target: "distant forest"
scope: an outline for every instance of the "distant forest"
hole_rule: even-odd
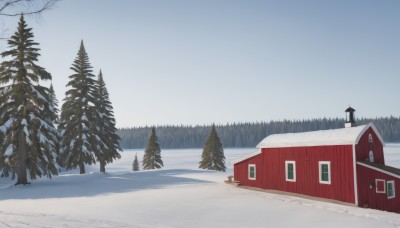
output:
[[[222,125],[215,125],[224,148],[245,147],[255,147],[262,139],[271,134],[284,133],[291,133],[331,129],[343,128],[345,120],[340,118],[331,119],[323,118],[321,119],[299,120],[290,121],[292,120],[263,122],[245,123],[237,123]],[[197,148],[202,148],[205,142],[207,136],[211,129],[211,125],[197,126],[157,126],[156,131],[159,139],[159,143],[162,149]],[[381,134],[385,142],[400,142],[400,117],[382,117],[380,118],[369,119],[367,118],[357,119],[357,125],[361,125],[373,122]],[[121,138],[120,144],[123,149],[138,149],[145,148],[151,133],[151,127],[135,127],[133,128],[122,128],[118,130],[118,134]]]

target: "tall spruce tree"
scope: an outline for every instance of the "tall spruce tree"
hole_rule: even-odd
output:
[[[109,94],[106,87],[101,70],[98,76],[97,85],[97,92],[98,104],[96,107],[98,115],[97,126],[98,134],[100,138],[98,145],[95,148],[95,153],[96,157],[100,164],[100,172],[105,172],[106,163],[111,163],[115,159],[121,157],[118,151],[123,150],[120,148],[119,141],[120,139],[116,132],[117,132],[115,125],[116,124],[113,112],[113,108],[109,98]]]
[[[17,180],[16,185],[23,184],[28,184],[27,175],[27,169],[31,179],[35,179],[39,176],[45,175],[50,178],[57,173],[55,162],[55,158],[58,153],[58,134],[53,122],[56,118],[56,114],[51,106],[50,90],[40,84],[47,80],[51,80],[51,75],[43,68],[37,65],[40,50],[37,43],[33,41],[34,37],[30,27],[28,28],[23,16],[21,15],[17,30],[13,36],[8,40],[9,50],[2,53],[2,57],[8,60],[2,62],[0,66],[0,82],[3,86],[0,87],[0,114],[0,130],[4,135],[3,146],[0,152],[0,168],[2,171],[2,176],[8,176],[11,172],[13,179],[17,174]]]
[[[143,165],[143,169],[145,170],[154,169],[158,169],[162,167],[163,166],[163,162],[161,158],[161,151],[160,146],[158,143],[158,138],[154,127],[152,127],[152,133],[149,139],[147,147],[146,147],[142,163]]]
[[[61,115],[59,129],[62,138],[61,145],[61,157],[67,169],[79,167],[81,175],[85,173],[85,164],[90,164],[95,163],[96,159],[95,155],[100,139],[98,127],[98,114],[96,107],[98,103],[96,88],[96,81],[92,72],[92,68],[89,62],[89,58],[82,41],[76,58],[73,63],[71,69],[74,73],[68,77],[70,80],[67,85],[69,89],[66,94],[61,110]]]
[[[199,163],[199,168],[211,170],[224,171],[224,173],[226,169],[225,164],[225,158],[223,149],[222,144],[218,135],[214,124],[213,124],[204,146],[201,160]]]
[[[135,171],[139,171],[139,163],[137,158],[137,154],[136,153],[132,166],[132,170]]]

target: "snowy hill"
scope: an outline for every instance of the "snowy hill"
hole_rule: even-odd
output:
[[[99,166],[86,167],[90,174],[80,175],[75,171],[63,173],[51,180],[43,179],[34,181],[28,186],[13,186],[14,181],[0,178],[0,227],[322,227],[400,227],[400,215],[381,211],[352,207],[288,196],[267,193],[237,188],[223,183],[227,176],[232,174],[232,161],[246,154],[254,152],[254,148],[245,149],[225,149],[228,171],[224,173],[205,171],[197,169],[202,149],[162,150],[162,155],[165,166],[162,170],[134,172],[129,171],[136,152],[140,161],[143,156],[143,150],[129,150],[122,153],[122,158],[106,167],[107,174],[98,173]],[[400,145],[390,144],[385,149],[386,162],[390,165],[400,167]]]

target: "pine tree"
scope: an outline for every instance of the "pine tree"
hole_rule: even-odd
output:
[[[67,169],[79,167],[81,175],[85,173],[85,164],[90,164],[95,163],[95,154],[100,137],[98,134],[98,114],[95,108],[98,104],[96,89],[96,82],[92,73],[92,68],[89,62],[89,58],[86,51],[82,40],[77,56],[70,69],[74,72],[69,76],[70,80],[67,85],[69,89],[66,94],[61,110],[61,115],[59,129],[62,138],[61,145],[61,157]]]
[[[152,131],[152,133],[149,139],[147,147],[146,147],[142,163],[143,163],[143,168],[144,170],[160,168],[163,166],[163,162],[161,158],[161,151],[160,146],[158,143],[158,138],[156,134],[155,128],[153,126]]]
[[[59,115],[58,100],[57,98],[52,84],[50,84],[49,93],[49,97],[50,107],[51,111],[55,113],[55,115],[49,119],[52,121],[53,121],[54,125],[59,125]],[[59,151],[61,139],[59,132],[57,130],[57,139],[58,139],[56,144],[57,148],[57,151]],[[59,167],[62,166],[63,166],[63,162],[64,161],[60,160],[60,154],[57,154],[57,158],[56,156],[55,158]]]
[[[135,171],[139,171],[139,163],[137,158],[137,154],[136,153],[135,158],[132,165],[132,170]]]
[[[49,90],[49,95],[50,99],[49,101],[51,105],[50,106],[50,107],[55,114],[54,118],[53,120],[54,124],[59,124],[59,118],[58,114],[59,114],[58,104],[58,100],[57,98],[52,84],[51,83]]]
[[[97,92],[98,104],[96,107],[98,116],[97,124],[98,128],[99,141],[96,148],[95,153],[97,159],[100,163],[100,172],[105,172],[105,167],[106,163],[110,163],[117,158],[121,158],[120,153],[119,155],[118,150],[123,150],[120,148],[119,141],[120,139],[116,132],[117,132],[115,125],[115,120],[113,112],[113,108],[111,103],[109,99],[109,94],[106,87],[101,70],[100,71],[97,82]]]
[[[224,173],[226,169],[225,164],[225,158],[223,149],[222,144],[215,128],[215,127],[214,123],[210,132],[208,136],[203,149],[202,158],[200,162],[199,163],[199,168],[211,170],[224,171]]]
[[[56,114],[51,106],[50,100],[50,90],[39,83],[52,79],[51,75],[43,68],[37,65],[40,50],[37,45],[33,40],[32,28],[28,28],[23,16],[21,15],[17,31],[8,41],[10,50],[3,52],[2,57],[10,60],[2,62],[0,66],[0,84],[4,85],[0,89],[2,95],[0,98],[0,130],[4,136],[2,149],[0,152],[0,168],[2,171],[2,176],[7,176],[11,173],[13,178],[17,175],[17,180],[16,185],[23,184],[28,184],[27,177],[27,169],[31,179],[35,179],[39,176],[45,175],[50,178],[58,173],[54,160],[58,153],[58,134],[53,122],[56,118]]]

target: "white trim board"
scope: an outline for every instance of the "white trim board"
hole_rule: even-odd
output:
[[[386,182],[387,185],[392,184],[393,190],[392,188],[393,194],[394,195],[389,197],[388,195],[387,195],[388,200],[389,199],[392,199],[396,197],[395,188],[395,184],[394,180],[391,180]],[[390,191],[387,191],[387,194],[389,193],[388,192]],[[388,190],[388,187],[387,188]]]
[[[370,126],[372,129],[375,133],[382,144],[384,147],[385,145],[383,139],[379,132],[375,126],[371,121],[369,124],[367,124],[365,128],[361,131],[356,140],[354,144],[358,144],[359,141],[361,137],[366,131]]]
[[[287,160],[285,162],[285,177],[286,181],[291,182],[296,182],[296,161],[290,160],[291,161]],[[288,164],[292,164],[293,166],[293,179],[289,179],[288,176]]]
[[[358,205],[358,185],[356,164],[356,151],[355,144],[352,145],[353,159],[353,176],[354,184],[353,182],[354,189],[355,205],[359,206]]]
[[[251,180],[256,180],[256,165],[254,164],[248,164],[248,179]],[[253,167],[254,169],[254,177],[252,177],[254,178],[250,177],[250,168]]]
[[[331,162],[329,161],[320,161],[318,162],[319,170],[319,183],[321,184],[325,184],[330,185],[332,183],[331,178],[332,174],[331,176]],[[323,181],[322,178],[322,172],[321,165],[327,165],[328,167],[328,181]]]

